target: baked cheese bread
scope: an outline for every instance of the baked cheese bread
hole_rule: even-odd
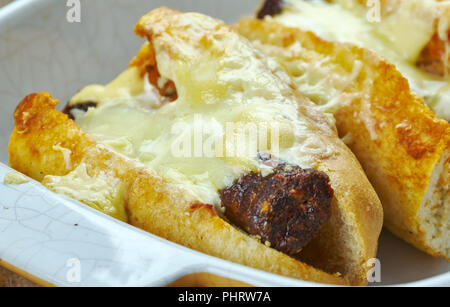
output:
[[[450,2],[437,0],[385,0],[377,1],[355,0],[267,0],[258,14],[261,19],[267,16],[287,26],[299,28],[306,31],[311,31],[327,41],[346,42],[375,51],[398,69],[408,80],[413,91],[419,95],[441,119],[450,120]]]
[[[208,254],[277,274],[321,283],[367,285],[368,260],[375,257],[382,221],[382,212],[379,200],[355,157],[339,138],[331,118],[313,107],[311,102],[295,90],[291,79],[276,61],[267,57],[222,22],[200,14],[180,12],[161,7],[142,17],[135,29],[137,34],[148,39],[128,69],[110,84],[88,86],[72,98],[64,114],[54,110],[57,103],[48,93],[33,94],[25,98],[15,111],[15,126],[9,145],[10,163],[12,167],[40,181],[54,191],[73,197],[156,235]],[[314,263],[308,264],[300,260],[302,253],[316,254]],[[233,138],[244,130],[244,142],[234,143]],[[255,127],[266,135],[253,135]],[[237,130],[227,131],[229,124]]]
[[[285,26],[273,20],[246,19],[235,25],[235,29],[242,35],[248,38],[258,48],[274,58],[287,70],[293,79],[298,90],[316,103],[316,108],[334,115],[340,136],[358,158],[383,204],[386,227],[395,234],[432,255],[450,258],[450,124],[444,120],[438,119],[420,98],[411,91],[407,81],[396,69],[384,59],[372,52],[346,43],[334,43],[323,40],[311,32]]]

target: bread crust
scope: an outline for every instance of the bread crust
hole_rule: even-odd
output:
[[[306,63],[319,62],[328,58],[339,70],[328,72],[344,78],[351,74],[354,63],[361,62],[363,66],[360,72],[351,85],[342,91],[341,95],[348,95],[353,98],[347,103],[339,105],[335,113],[336,123],[340,135],[347,139],[347,144],[358,158],[381,200],[384,210],[386,227],[395,234],[422,250],[434,256],[442,256],[448,259],[448,255],[433,248],[427,238],[420,212],[424,204],[426,192],[430,187],[432,177],[436,176],[437,167],[450,147],[450,123],[437,118],[434,114],[418,96],[411,92],[408,82],[394,67],[372,52],[349,44],[326,42],[312,33],[285,26],[269,20],[263,21],[246,19],[234,26],[237,31],[252,41],[256,41],[261,49],[278,60],[291,75],[295,75],[295,69]],[[448,178],[437,183],[445,189],[448,195]],[[301,54],[292,51],[293,44],[298,44],[303,48]],[[449,207],[448,201],[442,200],[439,206]],[[444,162],[444,171],[449,169],[449,159]]]

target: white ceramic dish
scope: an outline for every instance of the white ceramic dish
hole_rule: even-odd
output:
[[[14,108],[25,95],[38,91],[48,91],[63,103],[82,87],[91,83],[106,83],[123,70],[142,42],[131,31],[139,17],[154,8],[163,5],[183,10],[203,12],[231,23],[242,16],[251,14],[259,0],[165,0],[99,0],[93,1],[81,0],[81,23],[69,23],[66,19],[68,8],[65,1],[51,0],[19,0],[0,10],[0,159],[5,165],[0,165],[0,262],[55,285],[70,286],[154,286],[165,285],[187,274],[206,272],[260,286],[309,286],[313,284],[272,275],[198,253],[164,240],[103,215],[81,204],[51,193],[34,181],[18,186],[7,186],[3,184],[3,176],[11,171],[7,166],[7,146],[10,133],[13,126],[12,115]],[[379,257],[381,264],[381,283],[375,285],[450,286],[450,265],[442,259],[435,259],[417,250],[384,231],[380,240]],[[80,265],[80,283],[74,270],[78,266],[77,260]]]

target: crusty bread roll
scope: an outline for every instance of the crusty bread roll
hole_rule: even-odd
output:
[[[328,42],[319,38],[313,33],[282,25],[274,21],[267,20],[263,21],[248,19],[235,24],[235,29],[267,54],[277,59],[293,78],[299,91],[315,102],[320,109],[334,114],[340,135],[358,158],[382,202],[385,215],[385,225],[390,231],[424,251],[434,256],[440,256],[450,259],[450,154],[450,124],[443,120],[438,119],[419,97],[411,92],[407,81],[395,68],[373,52],[349,44]]]
[[[311,243],[302,249],[315,256],[317,265],[328,273],[304,263],[275,249],[231,225],[212,205],[206,204],[190,192],[188,186],[179,183],[155,166],[150,166],[141,160],[132,158],[96,140],[94,135],[88,136],[74,121],[54,109],[57,103],[48,93],[33,94],[25,98],[15,111],[15,127],[9,144],[10,166],[36,179],[45,182],[50,177],[67,176],[83,164],[90,178],[113,182],[119,181],[124,186],[127,217],[131,224],[167,239],[208,254],[277,274],[321,283],[367,285],[368,260],[375,257],[382,221],[382,212],[380,202],[355,157],[339,138],[328,117],[314,109],[312,103],[295,91],[289,78],[280,66],[256,50],[252,45],[221,22],[200,14],[190,13],[185,14],[165,8],[160,8],[143,17],[136,27],[136,32],[149,40],[127,72],[132,74],[135,66],[151,75],[156,63],[157,73],[172,89],[174,85],[180,98],[170,103],[185,109],[185,99],[194,105],[196,112],[202,112],[214,104],[229,113],[229,107],[257,103],[261,111],[268,106],[283,111],[288,105],[296,124],[301,124],[298,138],[315,140],[309,147],[301,148],[309,155],[304,157],[292,156],[292,161],[314,161],[314,168],[328,175],[334,194],[331,206],[331,217]],[[92,114],[113,102],[102,101],[97,109],[86,113]],[[71,102],[80,104],[84,92]],[[166,86],[160,86],[160,95],[167,93]],[[200,75],[208,69],[207,79]],[[137,82],[125,83],[132,88]],[[130,95],[119,99],[130,100]],[[239,105],[234,101],[237,94]],[[100,88],[99,92],[105,92],[105,88]],[[113,92],[119,95],[124,91]],[[209,64],[202,67],[201,62]]]

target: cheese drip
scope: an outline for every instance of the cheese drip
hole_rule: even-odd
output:
[[[120,220],[127,222],[127,216],[125,211],[124,198],[124,185],[118,179],[102,173],[95,176],[88,175],[86,164],[82,163],[66,176],[45,176],[43,180],[42,184],[54,192],[82,202],[93,208]]]

